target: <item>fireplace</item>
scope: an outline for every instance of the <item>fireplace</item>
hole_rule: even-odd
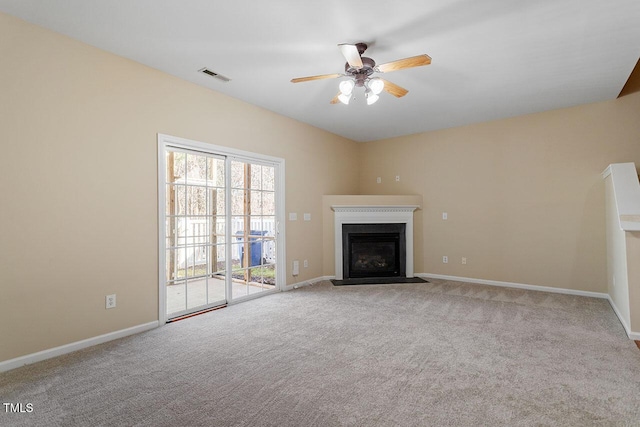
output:
[[[406,271],[406,254],[405,231],[406,225],[402,223],[390,224],[346,224],[342,225],[343,259],[343,278],[398,277],[405,277]]]
[[[383,277],[403,277],[414,278],[413,261],[413,212],[419,206],[413,205],[332,205],[334,216],[335,280],[341,280],[350,278]],[[348,242],[351,236],[352,240],[350,247]]]

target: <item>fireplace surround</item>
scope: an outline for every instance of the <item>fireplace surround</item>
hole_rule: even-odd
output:
[[[413,267],[413,212],[419,207],[415,205],[334,205],[330,206],[334,212],[334,238],[335,260],[335,279],[342,280],[346,278],[345,273],[352,274],[350,266],[345,266],[345,253],[347,257],[346,262],[349,262],[344,240],[343,225],[347,224],[373,227],[366,231],[385,235],[389,229],[402,225],[399,229],[404,228],[404,233],[400,231],[392,231],[391,233],[403,234],[402,239],[398,238],[400,254],[404,253],[404,274],[399,270],[400,266],[398,265],[398,273],[392,272],[381,273],[384,275],[391,275],[402,277],[412,278],[414,274]],[[384,251],[384,244],[377,249]],[[350,260],[354,263],[358,260]],[[387,238],[387,243],[391,242]]]

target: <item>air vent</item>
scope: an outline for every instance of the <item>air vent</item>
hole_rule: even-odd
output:
[[[199,72],[201,72],[215,78],[224,82],[229,82],[231,79],[215,72],[205,67],[205,68],[200,69]]]

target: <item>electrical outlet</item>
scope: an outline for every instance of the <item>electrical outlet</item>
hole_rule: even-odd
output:
[[[113,295],[107,295],[106,298],[106,309],[116,308],[116,294],[111,294]]]
[[[309,213],[304,213],[303,216],[304,221],[311,221],[311,214]]]
[[[448,264],[448,256],[443,256],[442,261],[442,262],[446,264],[447,262]]]
[[[308,268],[309,265],[308,260],[305,259],[303,262],[303,264],[304,268]]]
[[[396,175],[395,178],[396,182],[399,182],[400,180],[400,175]]]
[[[382,180],[381,181],[381,177],[377,177],[376,181],[379,185],[380,184]]]
[[[442,214],[442,218],[443,220],[447,220],[448,219],[448,215],[447,212],[443,212]]]
[[[461,262],[461,264],[465,265],[467,264],[467,260],[466,257],[462,257]]]

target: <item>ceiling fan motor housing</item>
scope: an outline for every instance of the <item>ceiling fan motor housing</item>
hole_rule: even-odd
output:
[[[363,86],[367,78],[374,73],[374,69],[376,64],[374,60],[370,58],[366,57],[361,57],[362,63],[363,64],[362,68],[357,68],[351,67],[349,63],[345,63],[345,73],[348,75],[353,76],[356,82],[356,86]]]

